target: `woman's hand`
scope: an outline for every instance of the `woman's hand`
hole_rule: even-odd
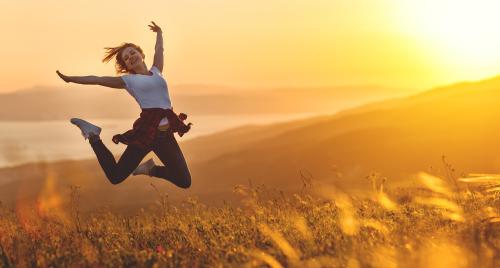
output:
[[[162,32],[161,28],[157,25],[156,25],[154,21],[151,21],[152,25],[148,25],[153,32],[162,33]]]
[[[57,70],[56,72],[61,79],[68,83],[72,81],[71,80],[70,77],[69,77],[65,75],[64,75]]]

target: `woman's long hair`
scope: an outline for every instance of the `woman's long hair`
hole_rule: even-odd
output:
[[[135,72],[132,70],[128,70],[126,65],[121,56],[124,49],[128,47],[132,47],[139,51],[144,59],[145,55],[140,47],[132,43],[123,43],[119,46],[115,47],[105,47],[106,51],[105,53],[105,57],[103,58],[102,62],[108,62],[115,57],[116,59],[115,63],[115,67],[117,74],[128,73],[128,72],[133,73]]]

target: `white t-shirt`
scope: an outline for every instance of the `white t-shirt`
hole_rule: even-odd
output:
[[[150,70],[153,74],[151,75],[133,74],[129,74],[121,76],[126,85],[126,89],[134,98],[140,106],[142,108],[160,108],[167,109],[172,108],[171,102],[166,81],[157,67],[153,66]],[[161,120],[160,125],[168,124],[168,120],[166,117]]]

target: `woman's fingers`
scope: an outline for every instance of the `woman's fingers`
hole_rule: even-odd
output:
[[[149,26],[151,30],[156,32],[161,31],[161,28],[153,21],[151,21],[151,24],[153,25],[147,25]]]
[[[68,82],[67,77],[61,73],[57,70],[56,72],[60,78],[66,82]]]

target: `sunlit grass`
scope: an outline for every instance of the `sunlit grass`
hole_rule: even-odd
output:
[[[109,211],[84,215],[79,212],[78,188],[72,188],[71,201],[64,209],[52,201],[50,183],[44,190],[41,199],[47,201],[31,211],[26,204],[13,210],[2,207],[0,211],[0,266],[88,266],[191,267],[370,267],[497,267],[500,263],[500,199],[497,192],[493,191],[499,181],[496,175],[474,175],[457,180],[458,189],[454,183],[422,172],[419,176],[426,188],[384,190],[384,180],[370,179],[373,185],[373,196],[361,198],[353,196],[333,187],[305,186],[302,192],[288,195],[277,190],[258,187],[237,186],[234,191],[244,201],[242,206],[208,206],[192,198],[175,205],[161,194],[155,209],[142,210],[131,217]]]

